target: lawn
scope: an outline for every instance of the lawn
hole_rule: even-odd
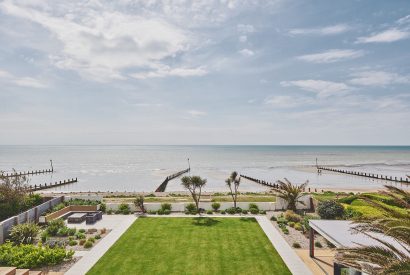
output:
[[[254,218],[139,218],[106,253],[87,274],[218,274],[291,274],[286,266]]]

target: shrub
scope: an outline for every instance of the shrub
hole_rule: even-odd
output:
[[[242,210],[242,214],[248,214],[248,210],[244,209]]]
[[[209,215],[212,215],[213,213],[213,211],[212,210],[208,210],[206,213]]]
[[[264,215],[266,214],[266,211],[265,210],[261,210],[260,209],[259,214]]]
[[[101,235],[98,234],[94,237],[96,240],[101,239]]]
[[[318,212],[319,216],[323,219],[335,219],[342,218],[344,214],[344,209],[342,205],[339,202],[331,200],[320,202],[319,201],[318,208]]]
[[[162,211],[163,210],[167,210],[171,211],[172,207],[173,206],[169,203],[162,203],[161,206]]]
[[[301,245],[299,243],[295,242],[292,244],[293,249],[294,248],[301,248]]]
[[[315,247],[320,248],[322,248],[323,247],[321,243],[318,241],[315,242]]]
[[[219,209],[221,205],[219,204],[221,203],[215,202],[214,203],[213,202],[211,206],[216,213]]]
[[[50,236],[56,236],[59,230],[60,229],[66,226],[63,219],[56,219],[51,221],[48,224],[47,230]]]
[[[79,245],[83,246],[85,244],[86,240],[85,239],[81,239],[80,241],[79,239]]]
[[[277,222],[278,224],[282,224],[286,225],[288,222],[285,218],[281,217],[279,217],[278,219],[277,217]]]
[[[223,209],[221,212],[222,215],[225,215],[226,213],[225,209],[224,211]]]
[[[285,227],[286,228],[282,228],[282,232],[287,235],[288,233],[289,235],[289,230]]]
[[[159,209],[157,212],[158,215],[164,215],[164,210],[163,209]]]
[[[87,249],[92,247],[93,245],[94,244],[90,241],[86,241],[84,244],[84,248],[88,248]]]
[[[294,229],[299,231],[303,231],[303,227],[301,223],[295,223],[294,228]]]
[[[49,235],[47,230],[46,230],[42,232],[41,236],[41,240],[44,244],[46,242],[49,237]]]
[[[187,211],[185,211],[185,215],[190,215],[191,213]]]
[[[255,209],[259,210],[258,204],[257,206],[255,203],[250,203],[249,206],[250,211],[251,209]]]
[[[295,226],[295,222],[288,222],[288,226],[293,228]]]
[[[68,244],[70,245],[68,246],[74,246],[78,244],[79,243],[75,240],[70,240]]]
[[[254,208],[250,208],[251,215],[252,214],[258,214],[259,212],[259,210]]]
[[[123,203],[119,205],[118,209],[118,213],[121,214],[127,215],[130,214],[131,210],[130,211],[130,206],[128,204],[124,203]]]
[[[187,207],[185,207],[188,213],[189,212],[191,214],[195,214],[197,213],[197,209],[195,204],[193,203],[189,203],[189,204],[185,206]]]
[[[238,213],[242,213],[242,209],[239,207],[235,207],[237,208],[234,208],[237,214]]]
[[[107,210],[107,214],[109,215],[113,214],[113,210],[112,209],[108,209],[110,210]]]
[[[164,211],[163,209],[163,214],[166,215],[170,215],[171,214],[171,210],[167,209],[165,209]]]
[[[309,220],[316,219],[318,219],[318,217],[310,215],[305,215],[303,218],[302,224],[305,229],[308,230],[310,229],[309,222]]]
[[[95,238],[92,237],[88,238],[87,242],[88,241],[94,243],[95,242]]]
[[[107,228],[104,228],[100,230],[101,234],[105,234],[107,230],[105,229]]]
[[[68,231],[68,235],[70,236],[74,236],[76,232],[76,229],[74,228],[69,228]]]
[[[23,244],[15,246],[11,242],[7,242],[0,246],[0,262],[2,266],[11,266],[19,268],[27,268],[27,269],[43,267],[48,266],[53,266],[61,263],[65,260],[71,259],[75,251],[66,251],[64,248],[60,247],[51,248],[48,246],[28,244]]]
[[[78,232],[81,233],[85,233],[87,231],[84,229],[79,229]]]
[[[149,210],[148,213],[152,215],[154,215],[158,212],[154,210],[153,210]]]
[[[275,217],[274,215],[269,219],[272,221],[277,221],[276,215]]]
[[[345,209],[344,214],[344,218],[347,219],[353,219],[361,217],[362,215],[364,215],[351,207],[349,206]]]
[[[226,213],[231,214],[232,215],[236,213],[236,209],[232,207],[231,207],[227,209],[226,208]]]
[[[13,226],[10,233],[10,238],[13,243],[18,245],[19,244],[33,244],[40,230],[39,226],[33,223],[27,223],[25,224],[21,224]]]
[[[284,215],[285,219],[289,221],[290,222],[294,222],[296,223],[301,221],[302,219],[303,218],[299,215],[295,213],[291,210],[287,210]]]
[[[69,228],[65,226],[61,228],[60,228],[57,233],[57,236],[63,237],[68,236]]]
[[[100,206],[99,210],[103,212],[104,214],[106,211],[106,204],[105,203],[101,203]]]
[[[77,234],[76,232],[76,235],[77,239],[81,240],[86,239],[86,235],[83,233],[78,232]]]
[[[353,195],[351,196],[345,197],[338,200],[338,202],[346,204],[350,204],[354,201],[358,199],[358,196],[357,195]]]

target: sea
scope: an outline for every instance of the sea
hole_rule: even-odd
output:
[[[323,190],[334,189],[365,190],[381,189],[386,184],[408,189],[409,185],[324,171],[318,175],[316,168],[316,160],[319,165],[361,172],[380,174],[400,178],[410,174],[410,146],[250,146],[205,145],[191,146],[72,146],[44,146],[0,146],[0,171],[10,172],[14,169],[19,172],[48,169],[52,160],[54,168],[54,173],[29,176],[28,180],[30,185],[46,184],[78,177],[78,182],[46,190],[45,192],[152,192],[161,184],[168,175],[191,167],[189,175],[198,175],[208,180],[203,191],[216,192],[228,192],[225,181],[232,171],[255,178],[271,182],[286,178],[293,183],[298,184],[308,181],[311,189]],[[269,190],[265,186],[243,179],[240,186],[241,192],[258,192]],[[168,183],[166,192],[183,191],[179,177]]]

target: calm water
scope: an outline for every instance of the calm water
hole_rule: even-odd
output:
[[[223,180],[234,170],[244,174],[266,180],[274,181],[285,177],[298,184],[308,179],[312,188],[334,188],[371,189],[378,188],[387,182],[339,174],[325,173],[318,176],[312,168],[317,157],[320,165],[346,166],[353,170],[402,177],[410,173],[410,146],[254,146],[0,146],[0,170],[9,172],[14,168],[18,171],[45,169],[50,167],[49,160],[53,160],[55,173],[51,174],[31,176],[30,184],[41,184],[78,177],[78,183],[49,190],[57,191],[154,191],[167,175],[186,168],[188,164],[187,159],[190,158],[192,173],[209,179],[205,191],[227,191]],[[243,180],[240,191],[261,191],[267,189],[257,184]],[[167,191],[176,191],[181,190],[179,178],[168,183]]]

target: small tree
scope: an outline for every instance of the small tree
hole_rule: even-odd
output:
[[[185,176],[181,179],[181,183],[183,187],[189,191],[195,203],[196,207],[199,213],[199,204],[201,196],[202,189],[206,184],[207,180],[203,179],[199,176]]]
[[[232,197],[234,204],[234,208],[236,208],[237,202],[238,190],[240,183],[241,177],[239,176],[238,178],[238,174],[235,170],[234,172],[232,172],[229,178],[225,180],[225,182],[229,188],[230,190],[230,194]]]
[[[23,210],[24,204],[24,200],[26,199],[28,192],[27,178],[24,176],[20,176],[6,177],[0,171],[0,220],[5,219],[18,213]],[[14,169],[12,173],[17,173]]]
[[[134,201],[134,205],[138,208],[140,208],[142,213],[145,214],[146,212],[146,210],[144,204],[144,196],[141,195],[137,197]]]
[[[325,201],[320,201],[317,208],[319,216],[323,219],[335,219],[342,218],[344,214],[344,208],[342,204],[336,201],[332,200],[329,200]]]
[[[293,185],[289,180],[285,178],[285,181],[278,181],[278,188],[273,188],[274,191],[276,191],[278,197],[279,197],[285,200],[288,204],[287,209],[291,210],[296,211],[296,207],[297,203],[300,203],[304,205],[304,202],[299,199],[303,196],[303,192],[306,187],[308,183],[308,181],[300,185]]]

